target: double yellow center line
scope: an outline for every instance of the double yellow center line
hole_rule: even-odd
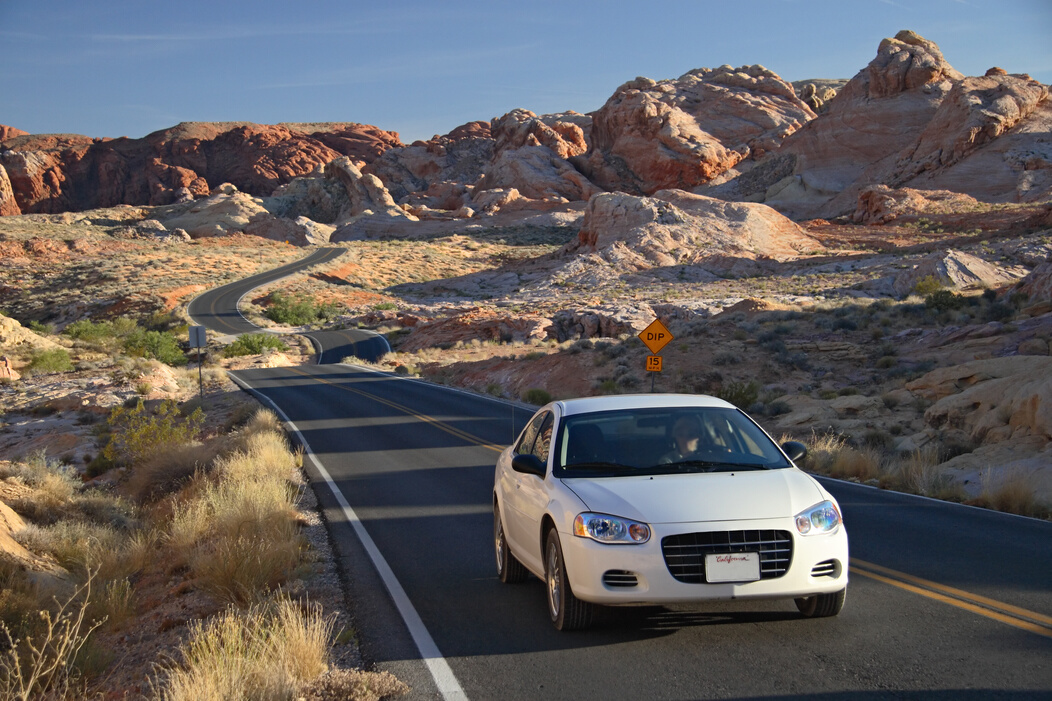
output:
[[[922,596],[1046,637],[1052,637],[1052,617],[958,589],[920,578],[853,557],[850,562],[850,570],[852,574],[858,574]]]
[[[850,572],[1007,624],[1046,637],[1052,637],[1052,617],[904,573],[856,558],[851,558]],[[483,441],[474,435],[450,425],[434,417],[421,413],[401,404],[349,386],[317,377],[292,367],[293,372],[384,405],[413,417],[472,444],[478,445],[500,453],[504,447]]]

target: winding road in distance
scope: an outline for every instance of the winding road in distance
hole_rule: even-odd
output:
[[[1052,523],[830,480],[822,482],[840,501],[851,544],[851,578],[845,610],[836,618],[802,619],[792,601],[609,609],[591,630],[560,634],[547,621],[544,585],[534,577],[519,585],[503,585],[495,575],[492,529],[492,485],[497,451],[514,440],[534,408],[344,363],[232,371],[235,381],[279,412],[306,450],[305,464],[326,518],[348,591],[362,654],[376,669],[390,671],[412,687],[409,700],[574,699],[714,699],[837,700],[930,699],[956,701],[1052,699]],[[203,304],[215,316],[229,306]]]
[[[346,252],[345,248],[322,248],[304,258],[274,269],[204,292],[189,303],[187,312],[193,322],[223,335],[266,332],[243,317],[238,308],[241,299],[254,289],[317,265],[328,263]],[[357,329],[304,332],[300,334],[311,340],[318,354],[318,364],[338,363],[345,357],[353,356],[368,361],[374,361],[391,349],[386,339],[375,332]]]

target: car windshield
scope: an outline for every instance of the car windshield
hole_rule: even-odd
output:
[[[566,416],[561,423],[556,439],[554,475],[560,477],[598,477],[753,470],[787,468],[791,465],[769,437],[741,411],[728,408],[678,407],[618,410]]]

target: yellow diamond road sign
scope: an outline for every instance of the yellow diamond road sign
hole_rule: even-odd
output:
[[[667,328],[662,324],[660,320],[656,320],[643,330],[638,336],[650,350],[654,354],[658,353],[662,348],[674,338]]]

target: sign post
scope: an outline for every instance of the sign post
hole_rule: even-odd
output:
[[[638,335],[653,355],[646,357],[646,370],[655,374],[651,375],[652,379],[651,392],[655,391],[656,374],[663,370],[663,357],[656,354],[671,341],[675,338],[660,320],[655,320]]]
[[[199,375],[199,390],[201,400],[203,404],[203,350],[207,345],[206,330],[204,326],[197,325],[189,327],[189,347],[198,349]]]

